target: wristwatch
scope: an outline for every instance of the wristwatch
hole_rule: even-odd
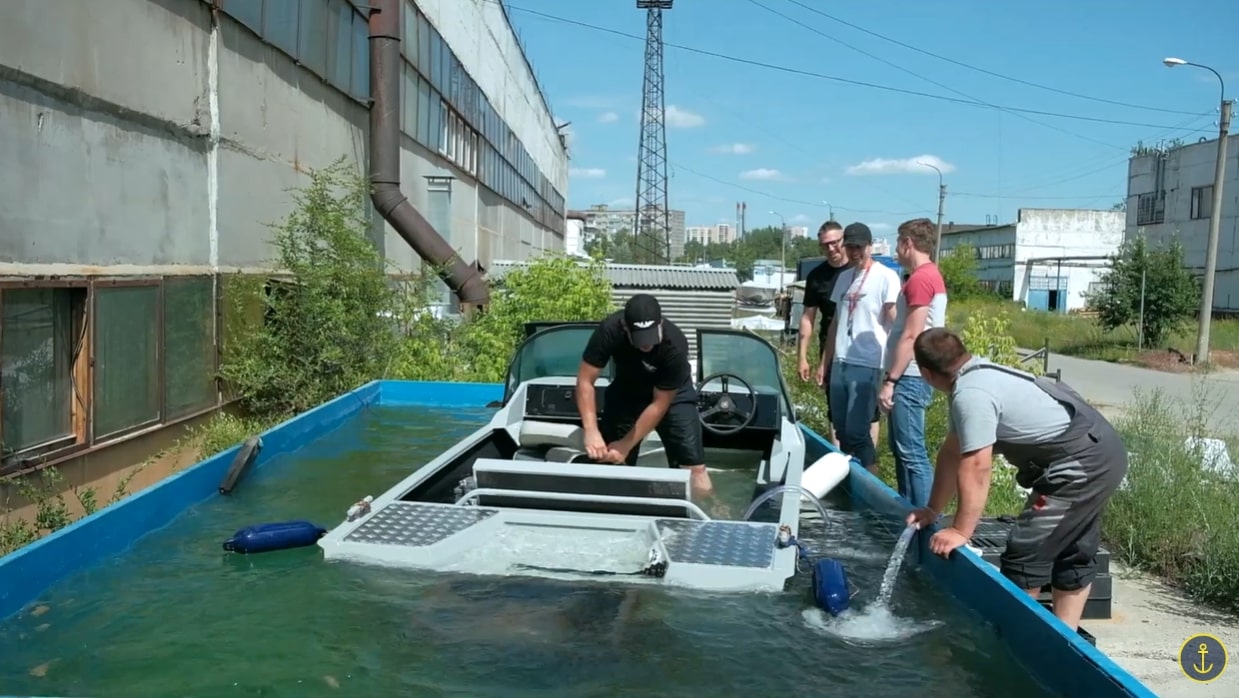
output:
[[[883,383],[887,383],[894,384],[898,382],[898,378],[891,376],[888,371],[884,376]]]

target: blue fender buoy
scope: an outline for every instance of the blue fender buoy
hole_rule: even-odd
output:
[[[308,521],[294,521],[260,524],[240,529],[229,539],[223,543],[223,550],[248,554],[304,547],[315,544],[327,531],[323,528]]]
[[[832,616],[836,616],[848,609],[850,602],[850,593],[846,572],[841,562],[836,559],[828,558],[819,560],[814,565],[812,571],[812,585],[814,600],[818,607],[828,612]]]

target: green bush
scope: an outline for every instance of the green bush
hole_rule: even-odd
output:
[[[493,289],[490,307],[468,320],[436,319],[427,312],[415,313],[416,319],[405,336],[399,361],[393,370],[392,377],[414,380],[445,380],[475,382],[502,382],[512,355],[523,338],[525,324],[532,322],[597,321],[613,310],[611,285],[604,275],[602,261],[584,263],[560,253],[549,253],[530,260],[526,266],[511,269]]]
[[[288,277],[264,284],[239,279],[229,285],[234,316],[246,317],[255,306],[262,307],[262,320],[233,336],[220,371],[247,412],[266,417],[300,413],[383,374],[396,352],[396,338],[390,318],[397,308],[399,295],[385,272],[380,255],[366,234],[371,224],[366,212],[368,184],[357,172],[340,163],[311,173],[309,185],[294,194],[297,206],[276,229],[273,242],[278,254],[272,265]]]
[[[1189,438],[1202,434],[1198,417],[1200,399],[1190,406],[1167,399],[1160,392],[1140,393],[1117,422],[1131,456],[1126,484],[1111,501],[1104,518],[1104,535],[1108,548],[1127,564],[1170,580],[1195,599],[1231,610],[1239,610],[1239,529],[1235,522],[1236,503],[1239,499],[1239,481],[1202,468],[1203,454],[1190,446]]]

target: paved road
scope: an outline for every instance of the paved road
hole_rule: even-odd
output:
[[[1120,414],[1125,406],[1130,405],[1138,391],[1149,393],[1157,389],[1167,398],[1180,402],[1188,409],[1203,402],[1208,408],[1210,430],[1218,434],[1239,434],[1239,371],[1219,371],[1207,374],[1171,373],[1102,361],[1088,360],[1051,353],[1049,361],[1049,371],[1062,370],[1062,378],[1091,402],[1100,406],[1109,414]]]

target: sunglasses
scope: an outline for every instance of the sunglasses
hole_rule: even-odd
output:
[[[819,243],[821,247],[826,248],[835,248],[839,247],[842,243],[842,238],[828,241],[820,241]]]

